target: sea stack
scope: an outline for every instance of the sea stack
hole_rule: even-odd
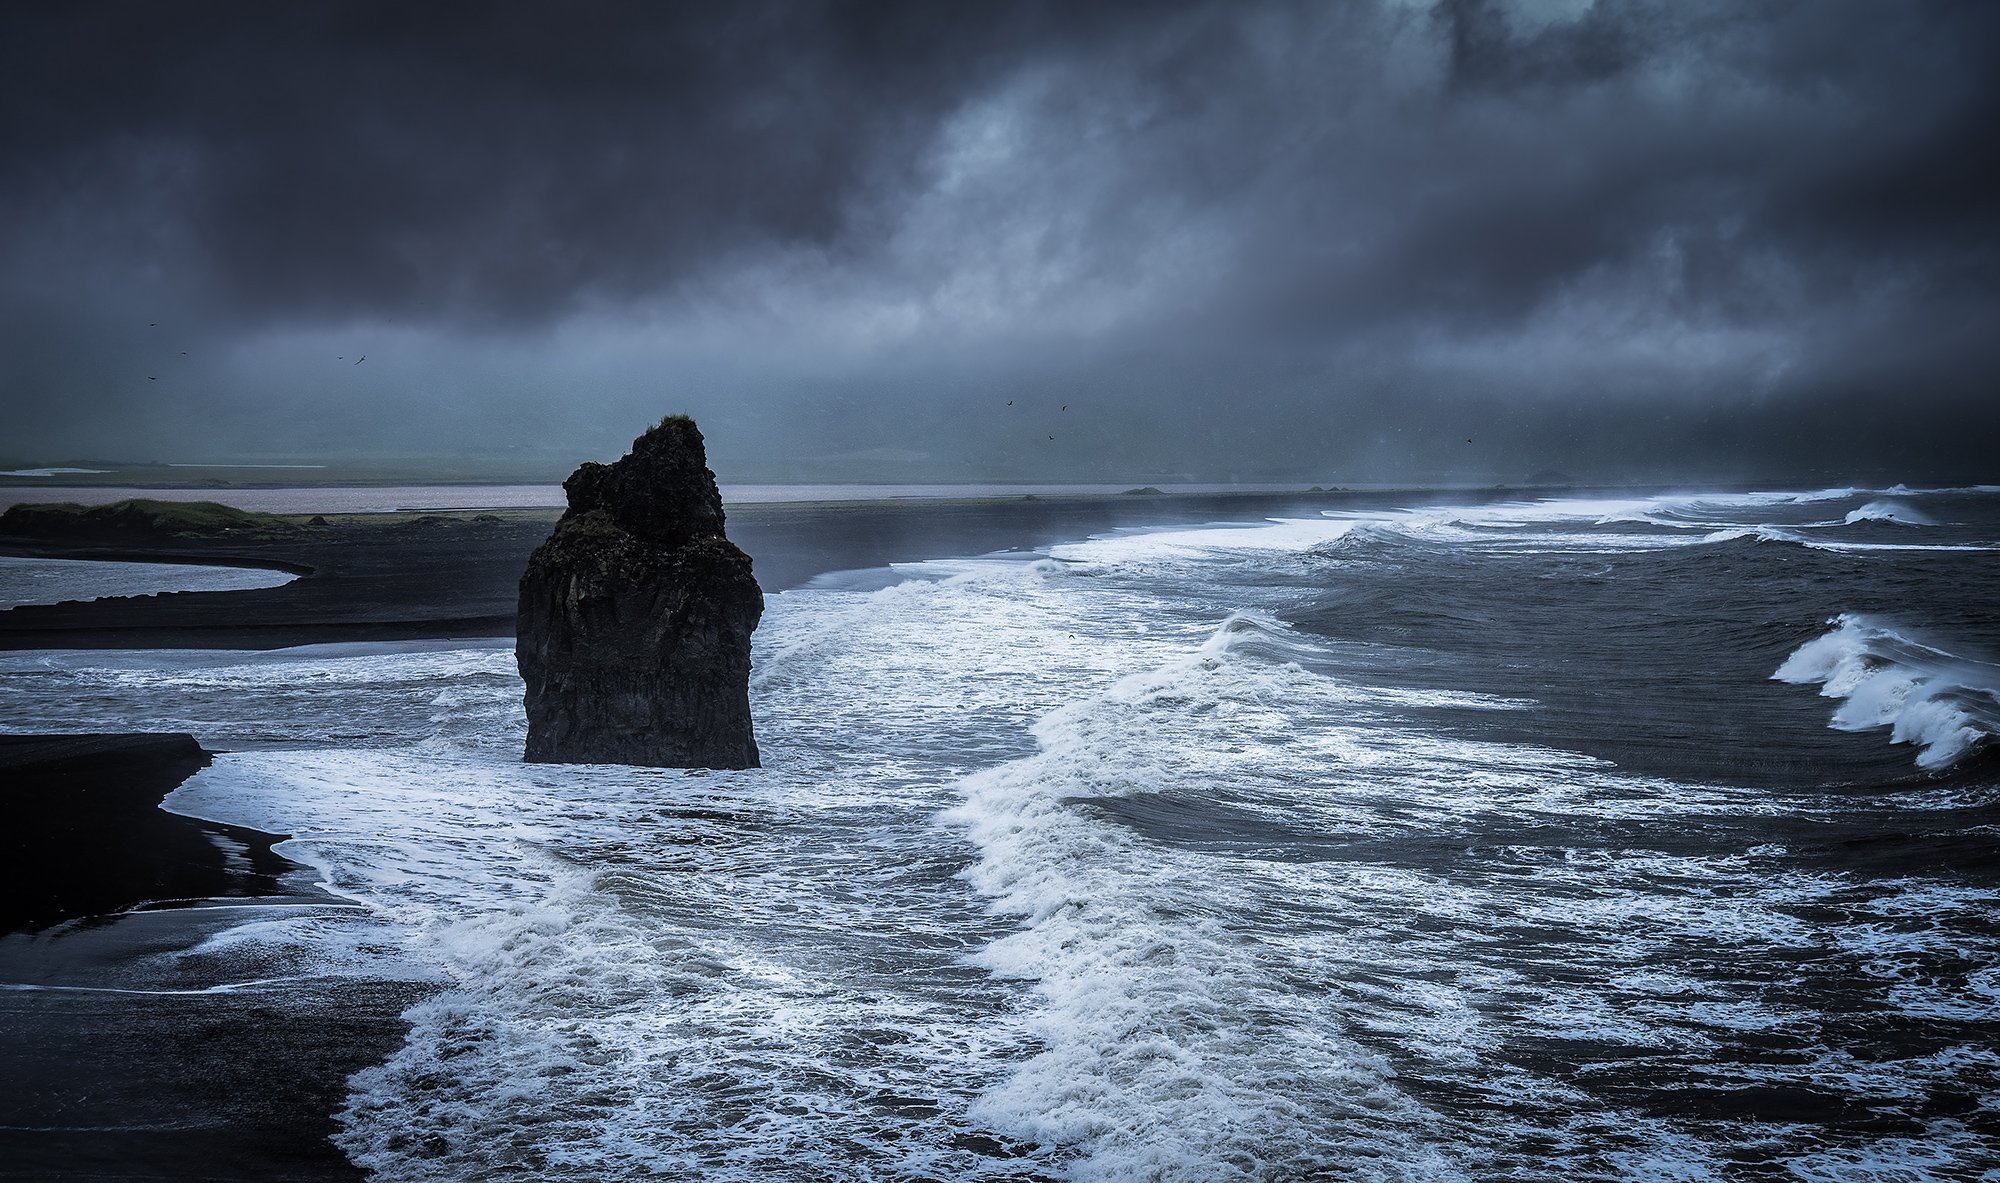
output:
[[[631,452],[613,464],[585,463],[564,483],[568,506],[553,533],[532,555],[520,585],[516,660],[526,684],[527,762],[616,763],[662,767],[745,768],[759,765],[748,701],[751,636],[764,607],[749,557],[725,537],[721,499],[698,428],[687,416],[670,416],[635,440]]]

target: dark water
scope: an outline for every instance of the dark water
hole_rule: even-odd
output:
[[[1384,680],[1407,681],[1410,649],[1423,653],[1424,683],[1534,698],[1537,709],[1453,730],[1512,743],[1538,743],[1599,757],[1630,775],[1755,788],[1755,805],[1697,817],[1538,817],[1530,827],[1472,814],[1458,831],[1468,850],[1425,863],[1432,874],[1479,877],[1488,870],[1474,852],[1503,846],[1528,862],[1656,861],[1651,890],[1695,909],[1732,886],[1686,867],[1736,863],[1752,876],[1736,890],[1798,892],[1769,910],[1773,929],[1715,945],[1665,941],[1644,959],[1650,971],[1769,1017],[1747,1025],[1715,1024],[1698,1004],[1665,1009],[1663,1033],[1704,1050],[1638,1057],[1617,1043],[1527,1038],[1507,1053],[1522,1072],[1579,1083],[1585,1105],[1627,1108],[1732,1146],[1724,1162],[1794,1174],[1801,1153],[1848,1161],[1845,1177],[1922,1177],[1920,1166],[1884,1146],[1971,1136],[1956,1164],[1971,1176],[1994,1166],[1995,927],[1989,893],[2000,878],[2000,816],[1991,738],[2000,728],[2000,548],[2000,497],[1987,493],[1836,497],[1764,504],[1737,498],[1682,500],[1560,524],[1549,537],[1507,510],[1367,531],[1308,563],[1321,588],[1289,616],[1314,636],[1396,650]],[[1601,972],[1565,963],[1574,931],[1527,927],[1495,943],[1492,956],[1553,987]],[[1836,731],[1834,703],[1801,690],[1842,692]],[[1653,547],[1676,532],[1690,544]]]
[[[2000,781],[1992,738],[2000,728],[2000,493],[1835,491],[1410,509],[1112,535],[1029,556],[940,561],[773,596],[752,685],[766,769],[709,775],[520,766],[519,686],[504,648],[337,647],[259,655],[22,655],[0,663],[0,704],[27,721],[83,728],[148,719],[244,746],[181,790],[177,809],[299,836],[285,847],[371,911],[247,924],[232,939],[296,959],[299,984],[416,962],[443,982],[399,1055],[355,1079],[342,1144],[387,1179],[1979,1179],[2000,1165]]]

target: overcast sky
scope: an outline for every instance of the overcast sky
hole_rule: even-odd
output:
[[[1638,0],[1135,3],[90,3],[8,4],[0,26],[0,453],[19,462],[476,455],[553,467],[611,454],[663,412],[696,414],[723,479],[1520,479],[1551,467],[1588,479],[1973,478],[2000,476],[2000,289],[1996,289],[2000,5],[1981,0]]]

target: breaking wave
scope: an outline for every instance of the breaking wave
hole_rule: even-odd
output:
[[[1890,727],[1891,742],[1917,745],[1917,765],[1927,769],[1943,769],[1987,745],[2000,731],[2000,665],[1959,656],[1922,642],[1862,615],[1844,614],[1835,618],[1833,630],[1801,646],[1775,671],[1774,679],[1797,684],[1820,684],[1822,696],[1844,700],[1831,717],[1832,728],[1856,732]]]
[[[1907,504],[1889,499],[1883,499],[1869,502],[1847,514],[1843,523],[1850,525],[1868,521],[1874,521],[1913,526],[1933,525],[1933,520]]]

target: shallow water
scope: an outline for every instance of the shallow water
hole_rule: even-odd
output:
[[[758,636],[753,691],[765,769],[702,774],[520,764],[519,686],[505,646],[337,646],[263,654],[25,654],[0,657],[0,708],[23,729],[185,728],[231,751],[171,798],[176,810],[295,835],[284,847],[367,913],[260,916],[210,944],[251,944],[327,974],[416,966],[442,982],[398,1056],[354,1079],[342,1145],[384,1179],[1967,1179],[2000,1163],[2000,875],[1993,753],[2000,501],[1992,492],[1830,491],[1440,508],[1115,534],[1029,558],[944,560],[775,595]]]
[[[185,591],[226,591],[279,586],[297,578],[296,574],[274,570],[210,565],[53,559],[0,555],[0,610],[28,604],[47,604],[112,597],[148,596]]]

